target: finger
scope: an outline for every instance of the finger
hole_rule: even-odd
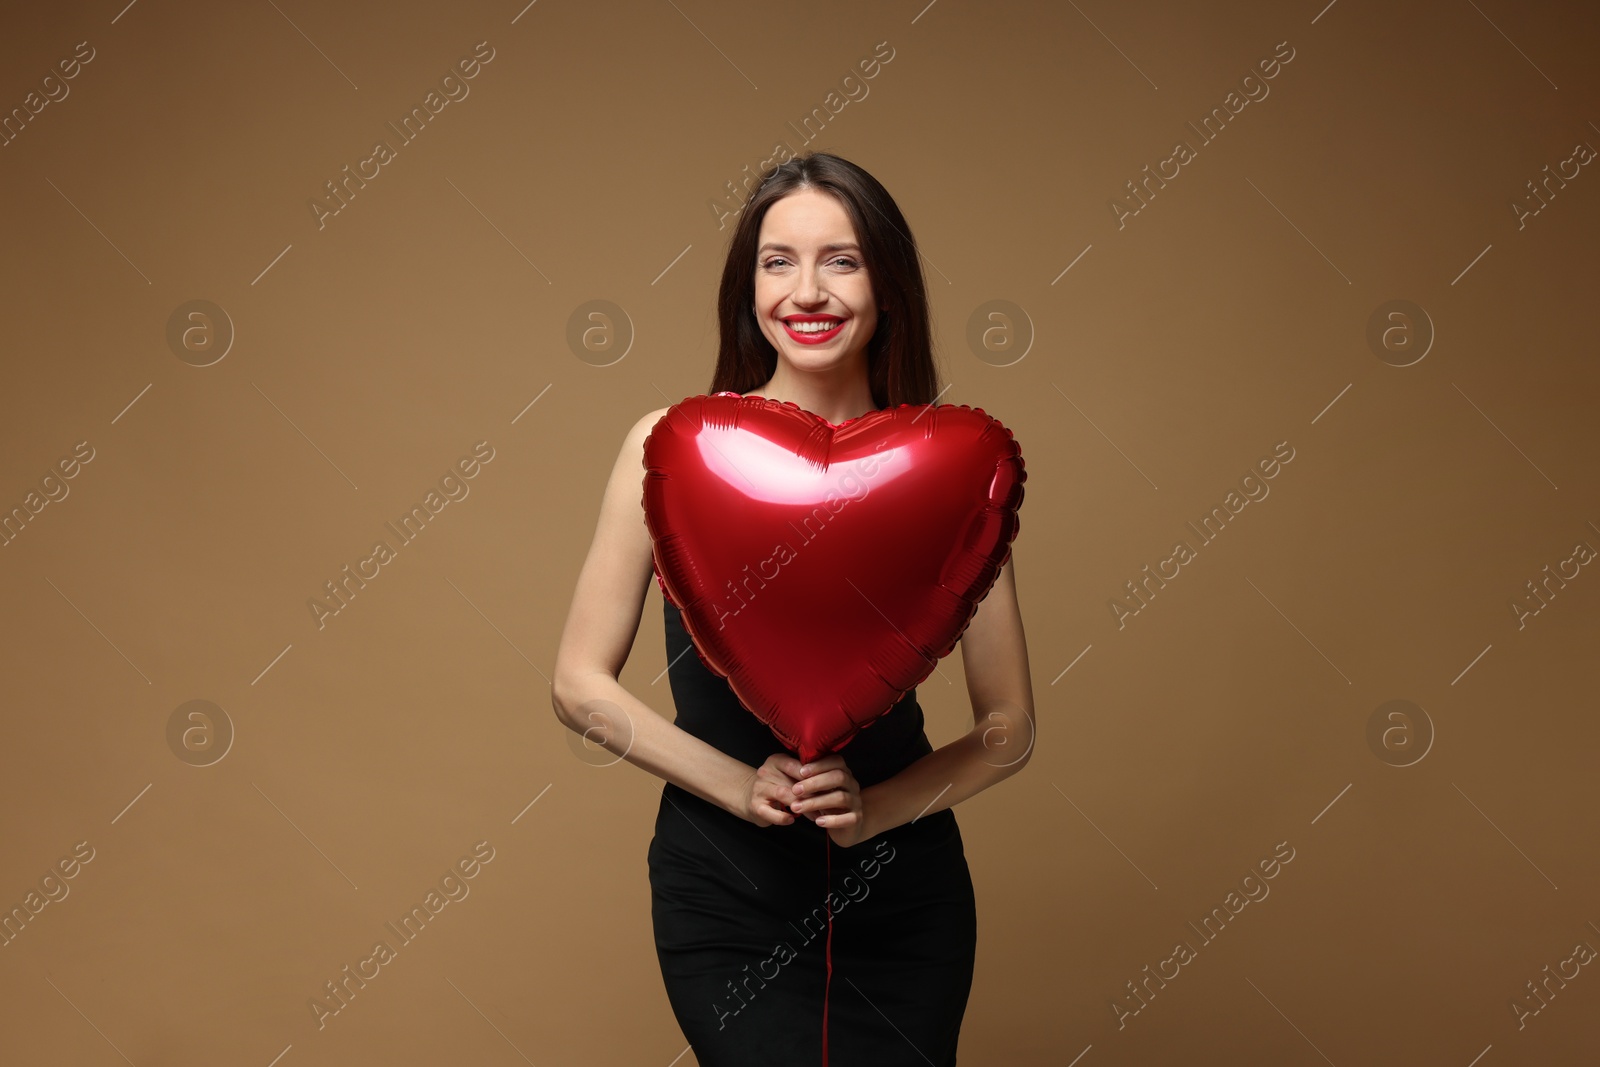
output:
[[[852,826],[856,824],[859,817],[856,812],[850,811],[848,812],[828,813],[818,816],[816,820],[817,825],[825,827],[831,830]]]
[[[813,811],[824,812],[830,809],[848,810],[852,807],[849,794],[843,790],[835,790],[812,796],[800,798],[789,805],[791,811]]]
[[[812,761],[801,766],[798,777],[809,777],[826,770],[837,770],[846,768],[842,755],[832,754]]]
[[[831,808],[815,811],[810,811],[798,813],[820,826],[834,826],[841,825],[834,821],[843,815],[859,815],[859,813],[851,809],[841,808]]]
[[[802,777],[802,764],[798,759],[785,755],[775,755],[769,762],[777,769],[793,780]]]
[[[838,770],[829,770],[809,776],[794,784],[793,791],[798,795],[814,795],[832,789],[843,788],[845,772]]]
[[[756,804],[756,811],[758,816],[770,823],[780,825],[786,825],[794,821],[795,815],[774,804]]]

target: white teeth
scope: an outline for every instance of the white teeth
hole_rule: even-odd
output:
[[[825,322],[814,322],[810,323],[796,322],[787,323],[790,329],[800,333],[812,333],[825,332],[834,328],[839,324],[839,320]]]

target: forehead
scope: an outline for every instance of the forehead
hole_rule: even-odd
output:
[[[842,204],[831,195],[815,189],[801,189],[772,203],[763,217],[758,240],[762,243],[773,243],[804,247],[827,244],[846,245],[856,241],[856,235],[850,219]]]

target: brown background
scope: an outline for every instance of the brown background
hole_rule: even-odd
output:
[[[1581,142],[1599,146],[1593,6],[1506,3],[971,4],[538,3],[321,7],[287,0],[238,6],[110,2],[9,10],[0,40],[0,108],[18,108],[80,40],[96,55],[0,154],[7,326],[0,506],[11,510],[82,440],[95,455],[0,554],[6,620],[0,907],[15,908],[80,840],[95,854],[0,954],[0,1061],[85,1064],[672,1063],[684,1049],[653,956],[645,862],[660,781],[580,756],[550,711],[547,678],[610,462],[635,418],[708,386],[725,230],[709,205],[781,140],[856,160],[896,195],[925,253],[948,402],[983,406],[1017,433],[1030,473],[1015,556],[1041,728],[1028,769],[958,808],[980,903],[980,944],[963,1063],[1577,1064],[1600,1056],[1600,975],[1588,966],[1520,1030],[1509,1003],[1583,941],[1600,947],[1594,708],[1600,579],[1588,566],[1521,628],[1511,604],[1580,542],[1600,547],[1593,298],[1600,178],[1589,165],[1520,229],[1510,201]],[[480,840],[496,850],[458,900],[319,1031],[309,1002]],[[495,450],[469,489],[321,629],[307,604],[482,439]],[[1282,440],[1296,451],[1257,501],[1120,630],[1108,605]],[[1281,841],[1296,851],[1270,889],[1120,1030],[1111,1004]],[[495,58],[321,229],[309,203],[482,40]],[[1122,229],[1108,204],[1285,40],[1296,57]],[[1425,308],[1437,339],[1410,367],[1366,342],[1368,318],[1396,298]],[[652,588],[624,684],[668,716],[659,593]],[[218,362],[167,343],[168,319],[196,298],[222,307],[236,336]],[[1032,344],[1019,362],[967,346],[968,322],[993,299],[1021,307]],[[808,146],[791,128],[884,40],[894,56]],[[956,655],[919,690],[935,745],[970,724]],[[594,299],[613,301],[622,359],[568,346],[569,320]],[[1368,719],[1395,698],[1417,704],[1408,745],[1368,745]],[[215,702],[211,739],[169,744],[169,720],[192,699]]]

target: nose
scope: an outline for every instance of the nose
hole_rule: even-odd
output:
[[[820,285],[820,272],[816,266],[802,264],[798,273],[798,280],[793,295],[794,302],[804,306],[812,306],[822,303],[826,298]]]

